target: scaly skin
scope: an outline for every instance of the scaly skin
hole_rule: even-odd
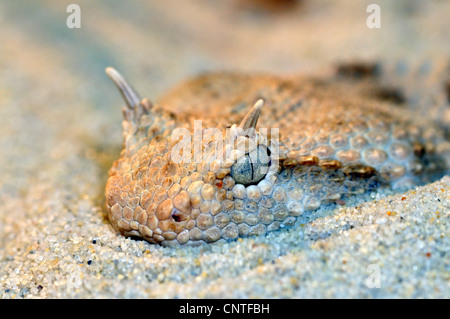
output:
[[[108,216],[113,226],[123,235],[140,237],[152,243],[175,245],[207,243],[265,233],[293,223],[298,219],[307,222],[311,217],[311,213],[322,205],[381,186],[402,187],[427,181],[444,169],[445,164],[436,146],[445,141],[443,131],[425,120],[410,114],[403,102],[379,94],[381,87],[373,75],[356,80],[343,69],[341,75],[324,79],[319,78],[283,77],[221,73],[200,76],[176,88],[153,106],[148,100],[142,100],[129,88],[131,96],[124,95],[129,105],[124,111],[124,147],[119,158],[110,169],[105,193]],[[233,170],[235,163],[245,158],[245,152],[233,152],[222,158],[217,158],[217,153],[241,143],[251,143],[246,152],[255,150],[257,145],[267,147],[271,152],[270,168],[261,180],[249,185],[240,184]],[[194,159],[194,120],[202,120],[202,128],[219,128],[223,133],[222,145],[211,147],[212,139],[204,136],[200,146],[205,157],[196,162],[178,163],[173,159],[173,151],[179,140],[171,139],[172,131],[179,126],[189,130],[191,153],[183,153]],[[237,126],[258,99],[263,99],[265,103],[260,112],[258,128],[279,128],[278,144],[272,135],[266,141],[261,134],[244,132]],[[274,155],[278,149],[279,159]]]

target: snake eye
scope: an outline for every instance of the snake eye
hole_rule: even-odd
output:
[[[239,159],[236,163],[231,166],[230,173],[236,183],[246,185],[244,186],[255,184],[262,180],[268,172],[270,164],[270,150],[266,146],[260,145],[258,147],[249,153]]]

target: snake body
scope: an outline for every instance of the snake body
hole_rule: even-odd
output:
[[[202,75],[183,83],[164,96],[154,105],[147,99],[142,100],[116,70],[110,69],[106,71],[119,88],[128,105],[123,111],[124,146],[119,158],[110,169],[105,193],[108,216],[114,228],[124,235],[141,237],[149,242],[172,246],[215,242],[262,234],[294,224],[300,218],[306,223],[320,206],[342,201],[346,197],[384,186],[399,188],[417,184],[433,178],[445,169],[443,157],[436,146],[446,139],[444,130],[426,120],[409,113],[404,101],[395,94],[386,94],[379,82],[373,77],[348,75],[349,68],[340,71],[340,75],[325,78],[219,73]],[[184,137],[172,138],[176,128],[183,128],[191,145],[200,145],[202,156],[195,159],[194,148],[183,153],[189,161],[179,163],[173,159],[173,150]],[[208,128],[217,128],[224,134],[218,145],[216,136],[200,134],[201,140],[195,137],[195,120],[202,120],[201,133],[206,133]],[[255,164],[247,164],[252,154],[268,158],[266,170],[258,176],[254,171]],[[276,144],[273,136],[263,139],[256,128],[279,129]],[[238,143],[248,145],[245,152],[230,152],[225,156],[219,157]],[[277,158],[273,158],[275,146],[277,150]]]

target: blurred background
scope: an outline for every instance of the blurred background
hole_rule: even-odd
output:
[[[111,65],[127,74],[147,95],[156,96],[175,83],[189,76],[205,70],[232,69],[249,71],[294,72],[304,72],[342,59],[355,59],[428,57],[449,52],[449,30],[448,17],[450,6],[448,1],[399,0],[395,1],[307,0],[176,0],[154,1],[95,1],[16,0],[1,2],[0,7],[2,50],[2,63],[9,65],[27,62],[35,68],[42,68],[40,79],[61,76],[64,71],[70,73],[74,79],[82,79],[90,94],[109,103],[111,94],[104,94],[106,80],[103,71],[106,66]],[[66,25],[67,14],[66,9],[70,3],[77,3],[81,9],[81,29],[69,29]],[[366,10],[370,3],[379,4],[381,11],[381,29],[368,29],[366,22],[369,15]]]

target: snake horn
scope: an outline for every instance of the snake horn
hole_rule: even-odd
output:
[[[257,122],[260,115],[261,110],[264,103],[265,102],[261,99],[260,99],[256,101],[256,102],[240,123],[239,127],[245,130],[250,129],[248,128],[256,129]]]
[[[132,110],[141,100],[139,96],[131,86],[125,81],[123,77],[118,71],[111,67],[106,67],[105,72],[110,78],[119,90],[129,109]]]

